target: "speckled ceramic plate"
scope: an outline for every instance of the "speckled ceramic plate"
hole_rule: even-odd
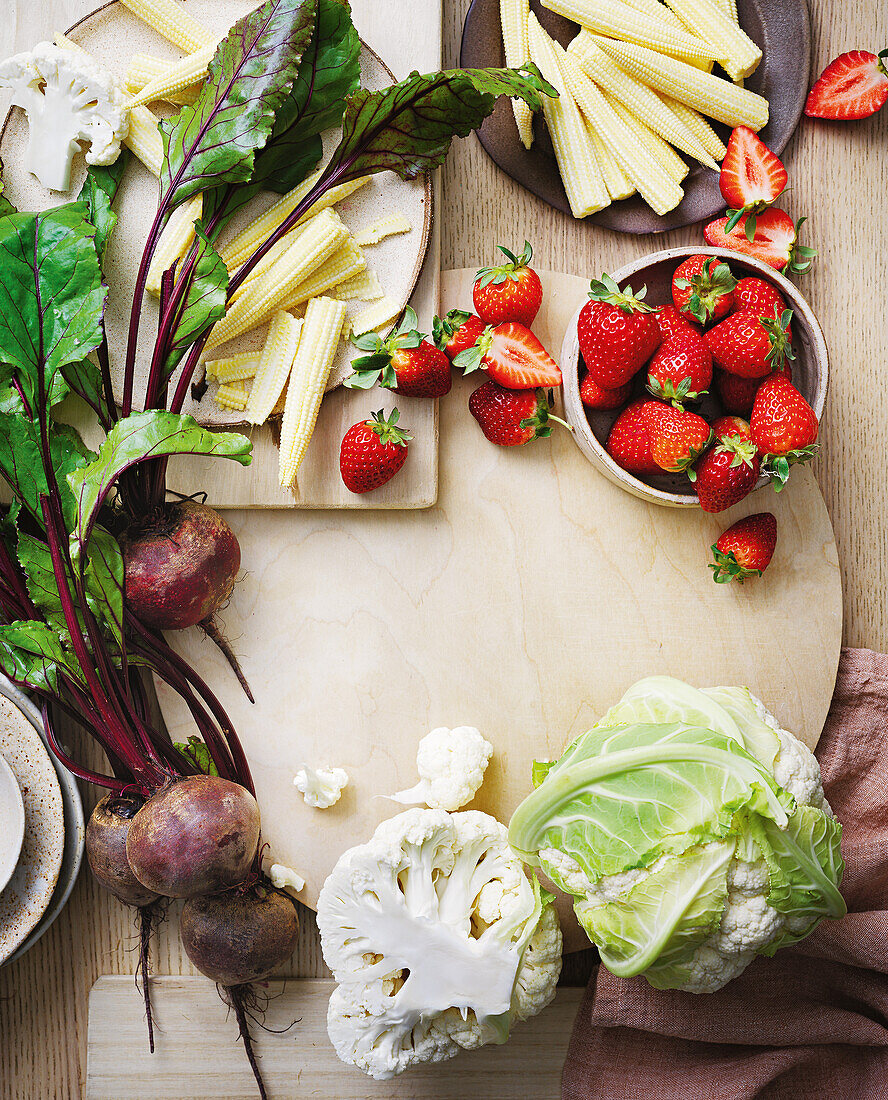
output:
[[[432,211],[431,183],[428,177],[403,182],[392,172],[381,173],[336,207],[346,224],[356,231],[397,210],[404,214],[412,229],[365,248],[369,266],[377,274],[386,296],[403,308],[413,291],[427,248]],[[125,342],[134,282],[141,253],[157,205],[158,184],[138,162],[134,162],[122,185],[115,206],[119,215],[118,227],[110,243],[105,265],[110,289],[107,317],[112,367],[121,365],[125,357]],[[116,1],[97,9],[70,29],[69,36],[120,77],[124,76],[133,53],[143,52],[174,60],[182,54]],[[55,205],[69,197],[46,191],[22,166],[28,135],[27,120],[16,108],[8,115],[0,140],[6,194],[19,209],[40,209]],[[188,12],[221,35],[256,3],[252,0],[188,0]],[[137,364],[136,393],[144,386],[150,363],[150,335],[156,330],[158,313],[156,300],[147,295],[141,321],[142,353]],[[366,44],[361,53],[361,81],[364,88],[377,89],[395,82],[393,74]],[[222,426],[243,422],[239,414],[220,409],[212,400],[212,391],[199,403],[185,408],[203,423]],[[233,220],[225,236],[238,230],[272,204],[276,196],[261,195]],[[342,343],[327,386],[332,389],[350,374],[354,349]],[[210,359],[261,346],[264,328],[212,351]],[[71,195],[77,195],[85,170],[82,156],[74,161]],[[355,299],[347,303],[347,316],[354,317],[372,304]],[[338,131],[323,134],[326,154],[338,143]]]
[[[810,50],[810,18],[805,0],[737,0],[740,25],[763,50],[763,59],[755,73],[744,82],[747,87],[769,99],[770,121],[760,134],[764,142],[778,154],[786,147],[800,119],[809,82]],[[568,214],[570,210],[544,123],[538,118],[535,123],[535,141],[529,152],[520,144],[509,100],[503,98],[478,132],[481,144],[496,164],[512,178],[545,201]],[[637,196],[613,204],[583,220],[621,232],[640,234],[663,232],[717,216],[725,207],[715,173],[695,163],[682,185],[686,194],[681,204],[660,218]],[[504,65],[498,0],[473,0],[466,15],[459,63],[467,68]],[[532,0],[531,6],[550,35],[565,45],[575,36],[579,27]],[[717,123],[716,128],[726,140],[728,129]]]
[[[15,774],[0,753],[0,892],[6,886],[18,863],[24,835],[24,806],[21,791]]]
[[[22,793],[25,813],[25,830],[20,857],[16,869],[0,896],[0,963],[6,960],[37,925],[50,903],[61,869],[65,838],[64,809],[59,781],[52,761],[29,717],[10,699],[0,695],[0,751],[14,773]]]

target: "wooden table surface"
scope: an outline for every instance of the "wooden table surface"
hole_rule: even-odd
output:
[[[812,273],[798,280],[820,319],[831,351],[831,385],[816,471],[835,526],[845,594],[845,640],[848,645],[888,649],[888,612],[883,594],[888,538],[885,516],[888,499],[883,455],[888,419],[885,354],[888,335],[883,306],[888,296],[888,219],[881,208],[888,185],[884,112],[870,120],[851,124],[803,122],[785,154],[792,190],[785,203],[794,216],[808,215],[803,239],[821,250]],[[85,1072],[87,993],[99,974],[132,972],[135,940],[129,914],[83,874],[65,911],[49,932],[19,963],[0,971],[0,1097],[7,1100],[79,1097]],[[695,227],[652,239],[623,236],[579,223],[553,210],[508,180],[488,161],[473,137],[453,148],[444,171],[443,267],[462,267],[492,260],[496,242],[515,246],[529,238],[540,266],[592,277],[654,249],[703,240]],[[844,4],[811,0],[814,73],[837,53],[857,47],[877,51],[888,44],[888,7],[880,0],[851,0]],[[94,0],[5,0],[0,28],[0,58],[66,27],[97,4]],[[311,978],[326,975],[312,915],[306,912],[300,945],[290,965],[292,974]],[[154,962],[159,973],[188,973],[171,922],[160,934]],[[465,0],[445,0],[445,64],[456,66]],[[565,980],[582,983],[589,961],[577,955],[566,965]]]

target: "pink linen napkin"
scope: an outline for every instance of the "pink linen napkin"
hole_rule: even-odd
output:
[[[888,655],[849,648],[843,652],[832,706],[816,753],[821,765],[826,796],[843,825],[842,853],[847,864],[842,889],[850,913],[841,921],[824,921],[807,939],[772,958],[756,959],[743,974],[717,993],[702,995],[652,989],[643,978],[619,979],[601,967],[593,974],[575,1024],[562,1081],[562,1100],[816,1100],[888,1100]]]

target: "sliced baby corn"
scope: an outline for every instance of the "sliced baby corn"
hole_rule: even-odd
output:
[[[643,121],[609,93],[603,92],[604,98],[640,145],[659,163],[670,177],[678,183],[682,183],[689,171],[688,166],[667,142],[645,125]]]
[[[360,273],[336,286],[336,295],[339,300],[349,300],[358,299],[369,302],[377,300],[383,297],[383,289],[375,272],[368,268]]]
[[[255,352],[245,352],[228,357],[208,361],[204,363],[205,374],[208,381],[214,381],[223,384],[255,378],[259,363],[259,354]]]
[[[390,236],[410,232],[412,227],[410,223],[402,213],[397,212],[382,218],[354,233],[354,239],[357,245],[367,246],[376,244]]]
[[[193,52],[215,41],[214,37],[210,31],[191,16],[186,11],[176,0],[122,0],[125,7],[165,38],[189,53]]]
[[[236,301],[246,295],[254,293],[262,284],[264,277],[273,266],[301,237],[305,231],[305,227],[296,227],[285,234],[276,242],[253,268],[245,280],[232,295],[232,301]]]
[[[666,96],[661,93],[656,93],[666,108],[672,112],[680,122],[693,132],[696,137],[715,161],[721,162],[726,154],[726,147],[719,136],[702,114],[690,107]]]
[[[680,122],[651,89],[629,75],[606,53],[600,49],[588,32],[581,32],[568,49],[569,64],[577,59],[588,77],[622,103],[635,115],[644,120],[647,126],[666,140],[713,170],[718,171],[718,166],[701,142],[688,127]]]
[[[248,391],[244,381],[232,381],[232,382],[220,385],[213,396],[214,401],[221,406],[232,410],[241,411],[245,409],[248,398]]]
[[[332,364],[341,338],[346,307],[342,302],[329,298],[313,298],[307,305],[301,336],[289,379],[281,429],[279,474],[281,485],[286,487],[293,484],[312,435]]]
[[[589,126],[590,134],[595,152],[595,156],[611,200],[619,200],[627,198],[636,193],[636,189],[624,172],[616,159],[594,129]]]
[[[384,297],[361,312],[352,319],[349,330],[357,335],[361,335],[368,332],[380,330],[391,322],[401,311],[401,306],[391,299]]]
[[[195,223],[202,216],[202,194],[197,194],[174,210],[162,232],[148,272],[146,287],[149,292],[156,296],[160,294],[162,277],[165,271],[182,259],[190,248],[195,238]]]
[[[174,63],[139,52],[132,57],[125,79],[125,88],[131,97],[136,95],[153,80],[168,73]],[[195,84],[166,96],[168,102],[178,105],[188,105],[195,101],[201,90],[201,84]]]
[[[743,125],[757,131],[767,123],[769,115],[768,101],[760,95],[708,73],[704,73],[682,62],[633,43],[618,42],[595,34],[595,42],[623,68],[638,80],[718,121],[732,127]]]
[[[529,13],[529,0],[500,0],[500,11],[505,61],[506,67],[520,67],[526,65],[530,58],[527,31],[527,21]],[[525,101],[515,97],[511,102],[520,140],[525,149],[530,149],[533,142],[533,113]]]
[[[337,287],[343,282],[358,275],[366,269],[366,258],[351,236],[347,237],[339,249],[335,252],[303,282],[298,285],[284,301],[281,307],[290,310]]]
[[[669,5],[687,27],[698,34],[703,34],[717,54],[716,58],[734,80],[749,76],[756,69],[762,58],[762,51],[727,13],[721,8],[716,0],[667,0]]]
[[[272,318],[248,399],[245,405],[246,420],[257,425],[265,422],[271,414],[286,385],[299,343],[303,322],[284,311],[278,311]]]
[[[638,135],[623,122],[595,83],[589,79],[573,57],[569,56],[557,43],[553,43],[570,88],[588,124],[594,128],[645,201],[661,216],[673,208],[681,201],[683,193],[677,182],[638,140]]]
[[[207,70],[216,50],[214,42],[186,56],[150,81],[134,96],[125,105],[130,108],[159,100],[167,100],[181,91],[189,88],[205,77]]]
[[[714,59],[715,55],[711,46],[695,35],[679,31],[628,6],[620,0],[544,0],[544,6],[594,32],[612,36],[685,58]]]
[[[276,201],[271,207],[242,230],[222,249],[220,254],[228,270],[232,271],[246,261],[267,238],[296,208],[314,186],[321,174],[319,169],[299,185]],[[336,204],[370,181],[371,176],[364,176],[332,188],[319,198],[295,224],[301,226],[318,213]]]
[[[531,57],[543,75],[559,92],[559,98],[543,97],[544,116],[552,140],[561,177],[573,215],[577,218],[583,218],[609,205],[610,199],[595,154],[595,149],[577,103],[570,92],[555,49],[555,44],[544,31],[532,12],[528,20],[528,38]]]
[[[206,346],[211,349],[255,327],[277,309],[280,303],[288,298],[293,290],[332,255],[347,237],[348,233],[340,218],[328,208],[314,217],[307,225],[297,241],[273,264],[250,294],[246,294],[231,303],[226,314],[213,328]]]

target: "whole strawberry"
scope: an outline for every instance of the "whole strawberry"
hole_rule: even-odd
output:
[[[781,315],[786,308],[786,303],[780,292],[769,283],[759,277],[744,277],[738,281],[734,290],[734,312],[746,312],[770,318]]]
[[[663,343],[648,365],[647,389],[657,398],[679,405],[686,401],[697,400],[707,392],[712,379],[712,357],[708,347],[701,334],[691,330],[672,337]]]
[[[412,308],[406,307],[401,323],[385,340],[372,331],[351,339],[360,350],[370,353],[352,361],[353,374],[343,383],[350,388],[369,388],[378,382],[383,387],[405,396],[434,398],[445,395],[451,388],[451,364],[445,353],[428,341],[416,330],[417,318]]]
[[[734,313],[703,335],[711,353],[713,363],[722,369],[746,378],[761,378],[773,371],[781,368],[785,360],[794,358],[789,336],[792,311],[787,309],[778,317],[758,317],[751,313]]]
[[[770,513],[764,512],[751,515],[738,521],[726,530],[712,547],[715,562],[709,564],[713,572],[713,578],[716,583],[724,583],[736,580],[741,583],[748,577],[761,575],[770,563],[776,546],[777,534],[777,519]]]
[[[529,265],[532,255],[532,248],[526,241],[520,257],[502,246],[498,246],[508,259],[509,263],[479,270],[473,288],[473,301],[477,314],[486,324],[495,325],[508,321],[516,321],[530,328],[538,312],[542,301],[542,286],[538,275]]]
[[[600,281],[593,280],[590,286],[590,300],[581,310],[578,321],[578,338],[580,350],[588,372],[603,389],[613,390],[625,385],[650,359],[661,342],[660,331],[651,309],[642,300],[645,290],[636,295],[628,287],[622,292],[609,275],[604,274]]]
[[[751,434],[762,460],[762,468],[772,476],[775,490],[780,491],[788,478],[790,466],[807,461],[817,452],[816,442],[819,424],[816,414],[803,396],[783,374],[775,373],[763,382],[756,395],[750,419]]]
[[[644,420],[651,437],[651,454],[654,461],[662,470],[675,473],[686,471],[692,482],[697,476],[691,467],[709,445],[712,435],[710,426],[702,416],[655,401],[648,403],[644,411]]]
[[[588,372],[584,377],[580,386],[580,399],[587,408],[601,410],[609,410],[622,407],[627,403],[631,395],[632,383],[630,382],[614,390],[607,390],[602,388]]]
[[[523,445],[535,439],[551,436],[553,421],[569,428],[565,422],[551,413],[550,395],[542,388],[522,390],[506,389],[490,379],[475,390],[469,398],[469,410],[480,426],[483,433],[488,440],[500,446],[514,446]]]
[[[350,491],[357,494],[369,492],[388,482],[403,467],[408,451],[408,442],[412,437],[410,433],[398,427],[399,410],[394,408],[387,419],[382,409],[372,414],[371,419],[354,424],[345,434],[340,445],[340,470],[343,481]]]
[[[741,440],[752,441],[751,430],[748,421],[739,416],[733,415],[726,415],[716,419],[712,424],[713,437],[717,440],[721,440],[731,436],[738,436]]]
[[[688,314],[701,324],[719,320],[730,312],[733,307],[733,292],[736,282],[728,265],[717,257],[699,254],[688,258],[675,269],[672,282],[672,295],[675,306],[679,311]]]
[[[674,305],[661,305],[654,310],[654,317],[659,328],[664,342],[676,336],[691,333],[700,334],[700,329],[687,313],[680,312]]]
[[[714,378],[715,388],[723,406],[727,413],[748,417],[751,411],[757,391],[761,383],[761,378],[748,379],[724,370],[716,368],[714,372]]]
[[[697,476],[695,485],[700,505],[704,511],[712,513],[720,512],[739,502],[755,487],[760,471],[760,461],[755,444],[748,438],[732,434],[723,436],[696,462],[695,471]]]
[[[645,399],[640,399],[627,406],[612,425],[605,448],[617,465],[628,472],[641,475],[661,474],[661,470],[654,460],[651,451],[652,438],[645,421],[645,408],[656,403]]]
[[[455,309],[449,311],[444,318],[434,317],[432,333],[435,345],[446,354],[451,363],[459,353],[473,346],[484,331],[486,325],[479,317],[467,311]]]

